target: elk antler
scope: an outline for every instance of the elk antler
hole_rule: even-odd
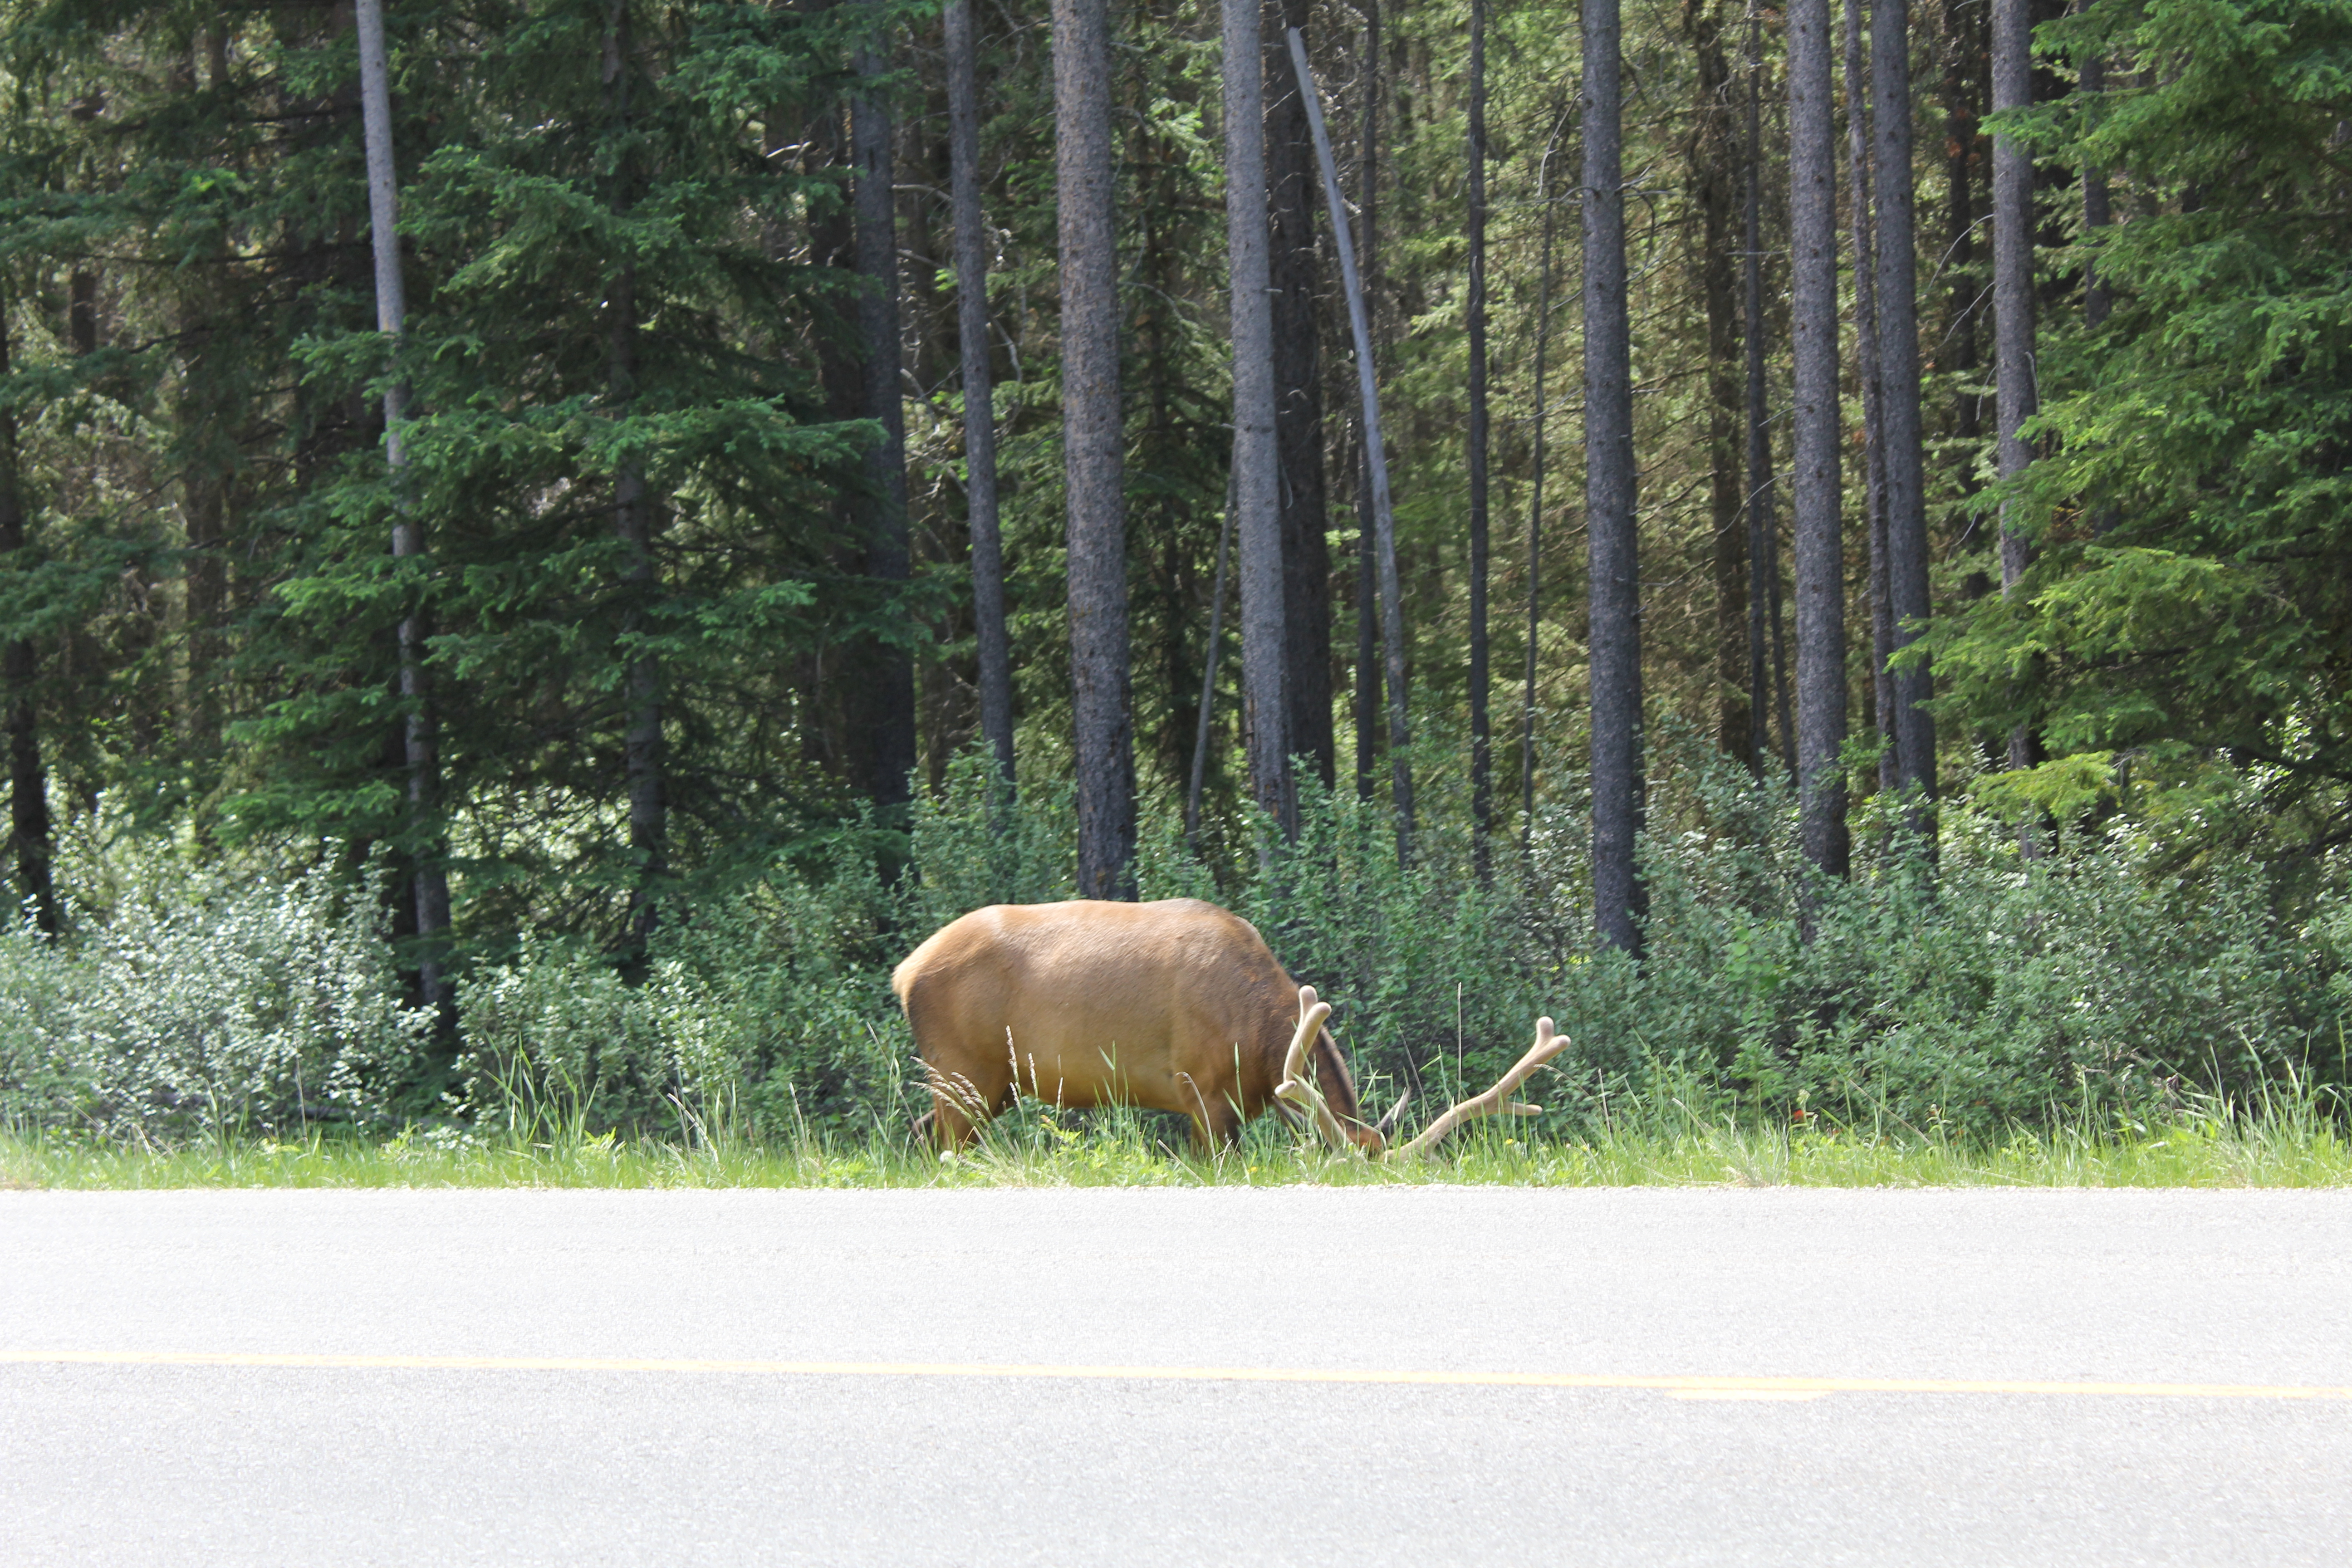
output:
[[[1379,1157],[1384,1161],[1418,1155],[1427,1152],[1464,1121],[1480,1117],[1496,1115],[1531,1116],[1539,1112],[1541,1107],[1510,1100],[1510,1096],[1542,1066],[1570,1045],[1570,1037],[1555,1034],[1554,1021],[1547,1016],[1537,1019],[1535,1045],[1493,1088],[1479,1096],[1459,1101],[1409,1142]]]
[[[1300,1018],[1286,1057],[1283,1077],[1276,1090],[1276,1097],[1298,1108],[1326,1142],[1335,1149],[1348,1149],[1350,1145],[1342,1128],[1306,1070],[1308,1056],[1322,1025],[1332,1010],[1329,1004],[1319,1001],[1312,986],[1299,987]]]

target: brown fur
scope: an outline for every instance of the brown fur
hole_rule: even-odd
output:
[[[931,1130],[946,1148],[961,1147],[976,1121],[1011,1106],[1018,1091],[1073,1109],[1115,1103],[1174,1111],[1189,1116],[1205,1146],[1227,1145],[1272,1100],[1298,1016],[1298,990],[1249,922],[1202,900],[1177,900],[1139,904],[1091,900],[979,909],[940,930],[899,964],[892,980],[935,1088]],[[1381,1134],[1362,1125],[1354,1086],[1327,1029],[1311,1052],[1317,1085],[1357,1142],[1377,1150]]]

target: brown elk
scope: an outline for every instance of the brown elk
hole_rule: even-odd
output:
[[[1021,1091],[1067,1108],[1120,1104],[1188,1115],[1205,1147],[1223,1147],[1277,1098],[1294,1108],[1329,1142],[1383,1155],[1389,1118],[1376,1127],[1364,1121],[1353,1082],[1323,1021],[1331,1009],[1291,980],[1248,921],[1199,900],[1142,903],[1079,900],[1036,906],[997,905],[965,915],[936,932],[898,965],[892,979],[933,1089],[932,1132],[948,1150],[964,1145],[977,1122],[1009,1107]],[[1461,1103],[1407,1147],[1416,1153],[1471,1115],[1527,1113],[1508,1093],[1561,1047],[1542,1019],[1536,1051],[1489,1094]]]

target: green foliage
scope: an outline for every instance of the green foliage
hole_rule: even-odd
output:
[[[404,1005],[374,878],[356,884],[329,861],[257,857],[208,862],[171,843],[127,834],[83,845],[68,869],[91,903],[77,910],[77,934],[51,944],[26,921],[0,929],[0,1119],[32,1125],[83,1129],[118,1139],[172,1141],[195,1135],[292,1135],[314,1121],[383,1128],[401,1089],[419,1077],[431,1014]]]
[[[2116,302],[2103,327],[2043,326],[2043,455],[2009,498],[2042,553],[2015,593],[1983,599],[1943,623],[1932,639],[1947,710],[2000,731],[2028,724],[2060,753],[2115,753],[2136,762],[2141,784],[2210,796],[2215,763],[2243,768],[2259,793],[2231,829],[2295,845],[2340,835],[2352,763],[2352,171],[2339,130],[2352,110],[2352,16],[2330,0],[2105,0],[2042,31],[2045,51],[2131,61],[2142,84],[2053,104],[2018,126],[2053,163],[2115,170],[2119,222],[2082,235],[2069,260],[2095,268]],[[2081,808],[2080,773],[2018,782],[2012,795]]]

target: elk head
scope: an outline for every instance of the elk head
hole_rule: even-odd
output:
[[[1309,1051],[1331,1009],[1310,986],[1299,987],[1300,1019],[1286,1056],[1283,1079],[1275,1091],[1277,1098],[1297,1110],[1328,1144],[1335,1149],[1353,1147],[1381,1163],[1424,1154],[1466,1121],[1493,1115],[1525,1116],[1538,1114],[1542,1108],[1510,1098],[1532,1075],[1570,1043],[1568,1036],[1556,1034],[1554,1022],[1549,1016],[1538,1018],[1534,1047],[1486,1092],[1455,1103],[1409,1142],[1391,1150],[1385,1136],[1409,1097],[1401,1097],[1376,1128],[1350,1127],[1333,1113],[1306,1071]]]

